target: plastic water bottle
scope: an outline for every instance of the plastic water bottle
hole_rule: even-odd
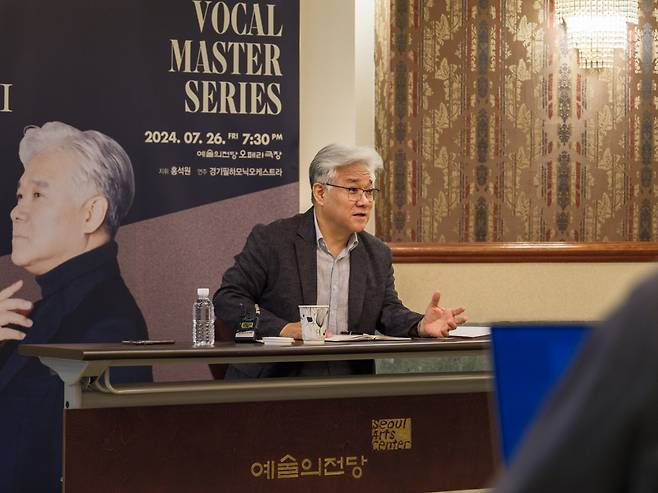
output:
[[[194,346],[213,346],[215,337],[214,326],[214,307],[212,302],[209,297],[209,288],[197,288],[197,299],[193,306],[193,342]]]

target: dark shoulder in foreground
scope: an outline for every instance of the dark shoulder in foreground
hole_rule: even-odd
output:
[[[658,331],[655,326],[658,322],[658,273],[654,273],[639,283],[632,291],[627,299],[609,318],[607,325],[611,326],[611,331],[618,332],[620,337],[636,337],[640,342],[642,338],[651,337],[658,345]]]
[[[657,300],[658,298],[658,272],[656,272],[651,275],[640,282],[634,290],[631,298],[637,298],[637,301],[641,303],[644,301]],[[650,304],[654,309],[658,308],[658,304],[654,302]]]

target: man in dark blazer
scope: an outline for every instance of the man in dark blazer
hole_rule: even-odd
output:
[[[584,492],[607,493],[658,493],[658,275],[654,275],[640,285],[621,308],[617,309],[607,321],[592,331],[581,352],[525,437],[509,468],[501,478],[494,493],[559,493]]]
[[[329,304],[329,333],[348,331],[372,333],[377,330],[385,334],[399,336],[447,336],[449,331],[466,320],[460,316],[464,308],[446,309],[439,306],[440,292],[435,292],[424,315],[413,312],[402,305],[395,289],[391,255],[387,245],[365,231],[378,189],[374,188],[375,172],[382,167],[382,159],[373,149],[343,146],[333,144],[319,151],[309,168],[313,207],[304,213],[266,225],[257,225],[250,234],[243,250],[235,259],[235,263],[224,275],[221,286],[214,298],[217,317],[232,327],[236,326],[244,312],[253,313],[255,303],[260,306],[258,336],[287,336],[301,339],[299,305]],[[258,377],[373,372],[372,361],[332,363],[286,363],[255,365],[234,365],[227,371],[227,377]]]
[[[144,339],[148,337],[144,318],[120,275],[117,259],[117,246],[113,239],[121,221],[131,205],[134,193],[134,180],[131,162],[124,150],[112,139],[96,131],[83,132],[59,122],[50,122],[41,127],[29,128],[21,142],[19,154],[25,170],[18,184],[16,207],[11,211],[12,227],[12,262],[35,275],[43,297],[34,304],[14,296],[23,284],[20,280],[0,292],[0,383],[0,492],[51,492],[60,490],[63,405],[63,383],[37,359],[19,355],[17,349],[21,343],[62,343],[117,342],[123,339]],[[146,381],[152,379],[150,368],[123,368],[111,374],[114,381]]]

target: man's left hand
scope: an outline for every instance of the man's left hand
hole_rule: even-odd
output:
[[[419,335],[422,337],[447,337],[450,331],[467,321],[466,317],[458,316],[466,310],[462,307],[451,309],[443,308],[439,306],[440,296],[440,291],[435,291],[432,296],[432,299],[426,310],[418,328]]]

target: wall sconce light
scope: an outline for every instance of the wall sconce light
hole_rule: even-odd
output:
[[[555,17],[565,23],[569,48],[574,48],[578,50],[580,68],[609,68],[613,66],[614,50],[619,48],[625,50],[627,46],[627,23],[638,24],[638,0],[555,0]]]

